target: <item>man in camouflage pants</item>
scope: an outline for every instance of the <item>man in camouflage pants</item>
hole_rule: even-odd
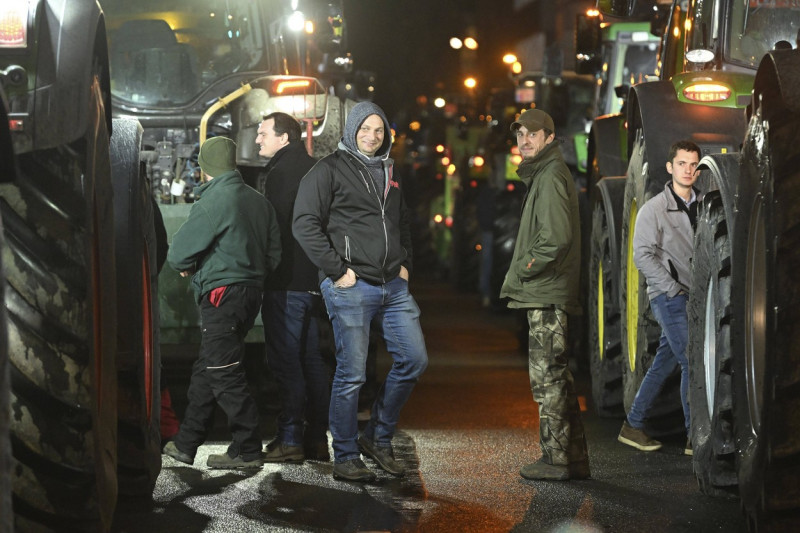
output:
[[[529,328],[529,375],[533,396],[539,407],[542,457],[539,461],[523,466],[519,473],[526,479],[541,480],[585,479],[590,476],[587,448],[572,376],[568,364],[568,314],[580,312],[578,297],[580,262],[580,226],[577,194],[570,171],[566,166],[555,138],[552,118],[540,109],[528,109],[512,125],[523,160],[517,172],[527,189],[513,257],[500,294],[501,298],[508,298],[508,307],[526,309]]]

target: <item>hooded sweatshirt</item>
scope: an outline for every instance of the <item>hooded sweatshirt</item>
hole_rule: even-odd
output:
[[[370,102],[360,102],[349,112],[338,150],[322,159],[301,181],[294,209],[293,234],[310,259],[321,270],[321,279],[328,277],[336,281],[350,268],[361,278],[372,283],[385,283],[398,276],[401,265],[411,271],[411,244],[410,231],[399,179],[393,175],[393,161],[388,157],[391,149],[391,136],[389,123],[380,107]],[[374,157],[365,156],[357,150],[356,136],[364,120],[373,114],[379,116],[384,124],[385,138]]]

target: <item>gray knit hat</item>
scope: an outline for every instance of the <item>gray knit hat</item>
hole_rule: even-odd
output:
[[[384,112],[378,105],[368,101],[363,101],[358,103],[352,108],[347,117],[342,139],[342,143],[353,153],[358,153],[356,138],[359,129],[364,121],[370,116],[374,114],[379,116],[384,123],[385,133],[384,139],[382,144],[375,154],[376,157],[383,158],[387,157],[390,153],[392,144],[391,127],[387,118]]]
[[[212,177],[216,177],[236,169],[236,145],[231,139],[221,136],[217,136],[206,140],[201,147],[198,158],[198,162],[202,171]]]

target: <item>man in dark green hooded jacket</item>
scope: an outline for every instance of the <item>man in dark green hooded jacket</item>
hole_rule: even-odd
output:
[[[187,219],[174,235],[167,257],[168,262],[183,277],[191,276],[191,281],[200,310],[201,324],[201,341],[198,358],[194,365],[187,395],[189,402],[178,434],[164,447],[164,453],[181,462],[192,464],[198,447],[204,442],[212,422],[216,402],[227,415],[232,437],[227,453],[209,455],[207,465],[212,468],[257,468],[263,466],[257,409],[249,390],[242,362],[245,336],[252,327],[261,307],[265,279],[280,261],[280,234],[274,209],[265,197],[246,184],[236,168],[236,144],[226,137],[215,137],[203,142],[197,159],[206,181],[197,191],[197,198]]]
[[[512,125],[523,160],[516,172],[527,187],[514,254],[499,296],[508,299],[508,307],[526,309],[529,328],[529,376],[534,399],[539,404],[541,460],[522,467],[520,474],[526,479],[549,480],[585,479],[590,476],[587,448],[572,376],[568,366],[568,316],[581,312],[578,297],[580,266],[580,226],[578,200],[572,176],[564,161],[555,136],[552,118],[539,109],[527,109]]]

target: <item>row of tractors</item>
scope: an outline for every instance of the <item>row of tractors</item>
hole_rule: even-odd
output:
[[[600,415],[621,418],[629,409],[658,346],[660,329],[649,307],[644,278],[634,266],[631,243],[639,208],[669,181],[665,166],[670,145],[685,138],[700,145],[703,155],[698,186],[704,193],[695,236],[689,315],[690,404],[694,470],[701,490],[707,494],[738,496],[752,530],[789,529],[800,517],[800,355],[793,347],[798,301],[797,225],[800,221],[796,198],[800,180],[800,50],[800,3],[784,0],[622,0],[601,0],[594,8],[576,20],[576,72],[552,76],[532,72],[518,76],[510,115],[501,106],[486,115],[479,135],[464,124],[453,127],[444,154],[466,153],[446,161],[445,212],[434,224],[450,224],[443,254],[460,287],[475,290],[483,238],[475,222],[481,187],[491,183],[498,199],[493,230],[494,273],[492,293],[496,294],[510,259],[524,187],[516,180],[513,149],[502,148],[506,164],[486,155],[495,175],[473,164],[488,123],[508,140],[508,124],[523,107],[541,107],[557,118],[556,133],[582,196],[584,326],[578,343],[591,371],[593,405]],[[678,372],[665,385],[648,421],[647,433],[661,436],[684,432]],[[587,76],[590,80],[587,100],[580,87]]]
[[[792,348],[798,302],[795,227],[800,221],[796,209],[800,124],[800,53],[797,49],[800,7],[795,1],[767,0],[701,2],[677,0],[673,2],[598,2],[600,13],[594,26],[585,18],[587,48],[577,50],[587,61],[599,56],[606,66],[600,35],[626,20],[648,21],[660,41],[656,74],[629,87],[623,112],[597,117],[592,124],[589,140],[587,186],[591,199],[589,254],[586,258],[588,347],[594,404],[600,414],[621,415],[628,410],[656,351],[660,330],[649,307],[643,278],[634,265],[631,243],[638,211],[670,179],[664,168],[670,144],[682,138],[699,144],[704,154],[698,186],[704,192],[694,241],[693,274],[688,311],[689,318],[690,404],[694,470],[701,490],[708,494],[737,494],[752,530],[789,530],[800,517],[800,414],[800,353]],[[646,429],[655,435],[683,431],[678,375],[666,384]]]

